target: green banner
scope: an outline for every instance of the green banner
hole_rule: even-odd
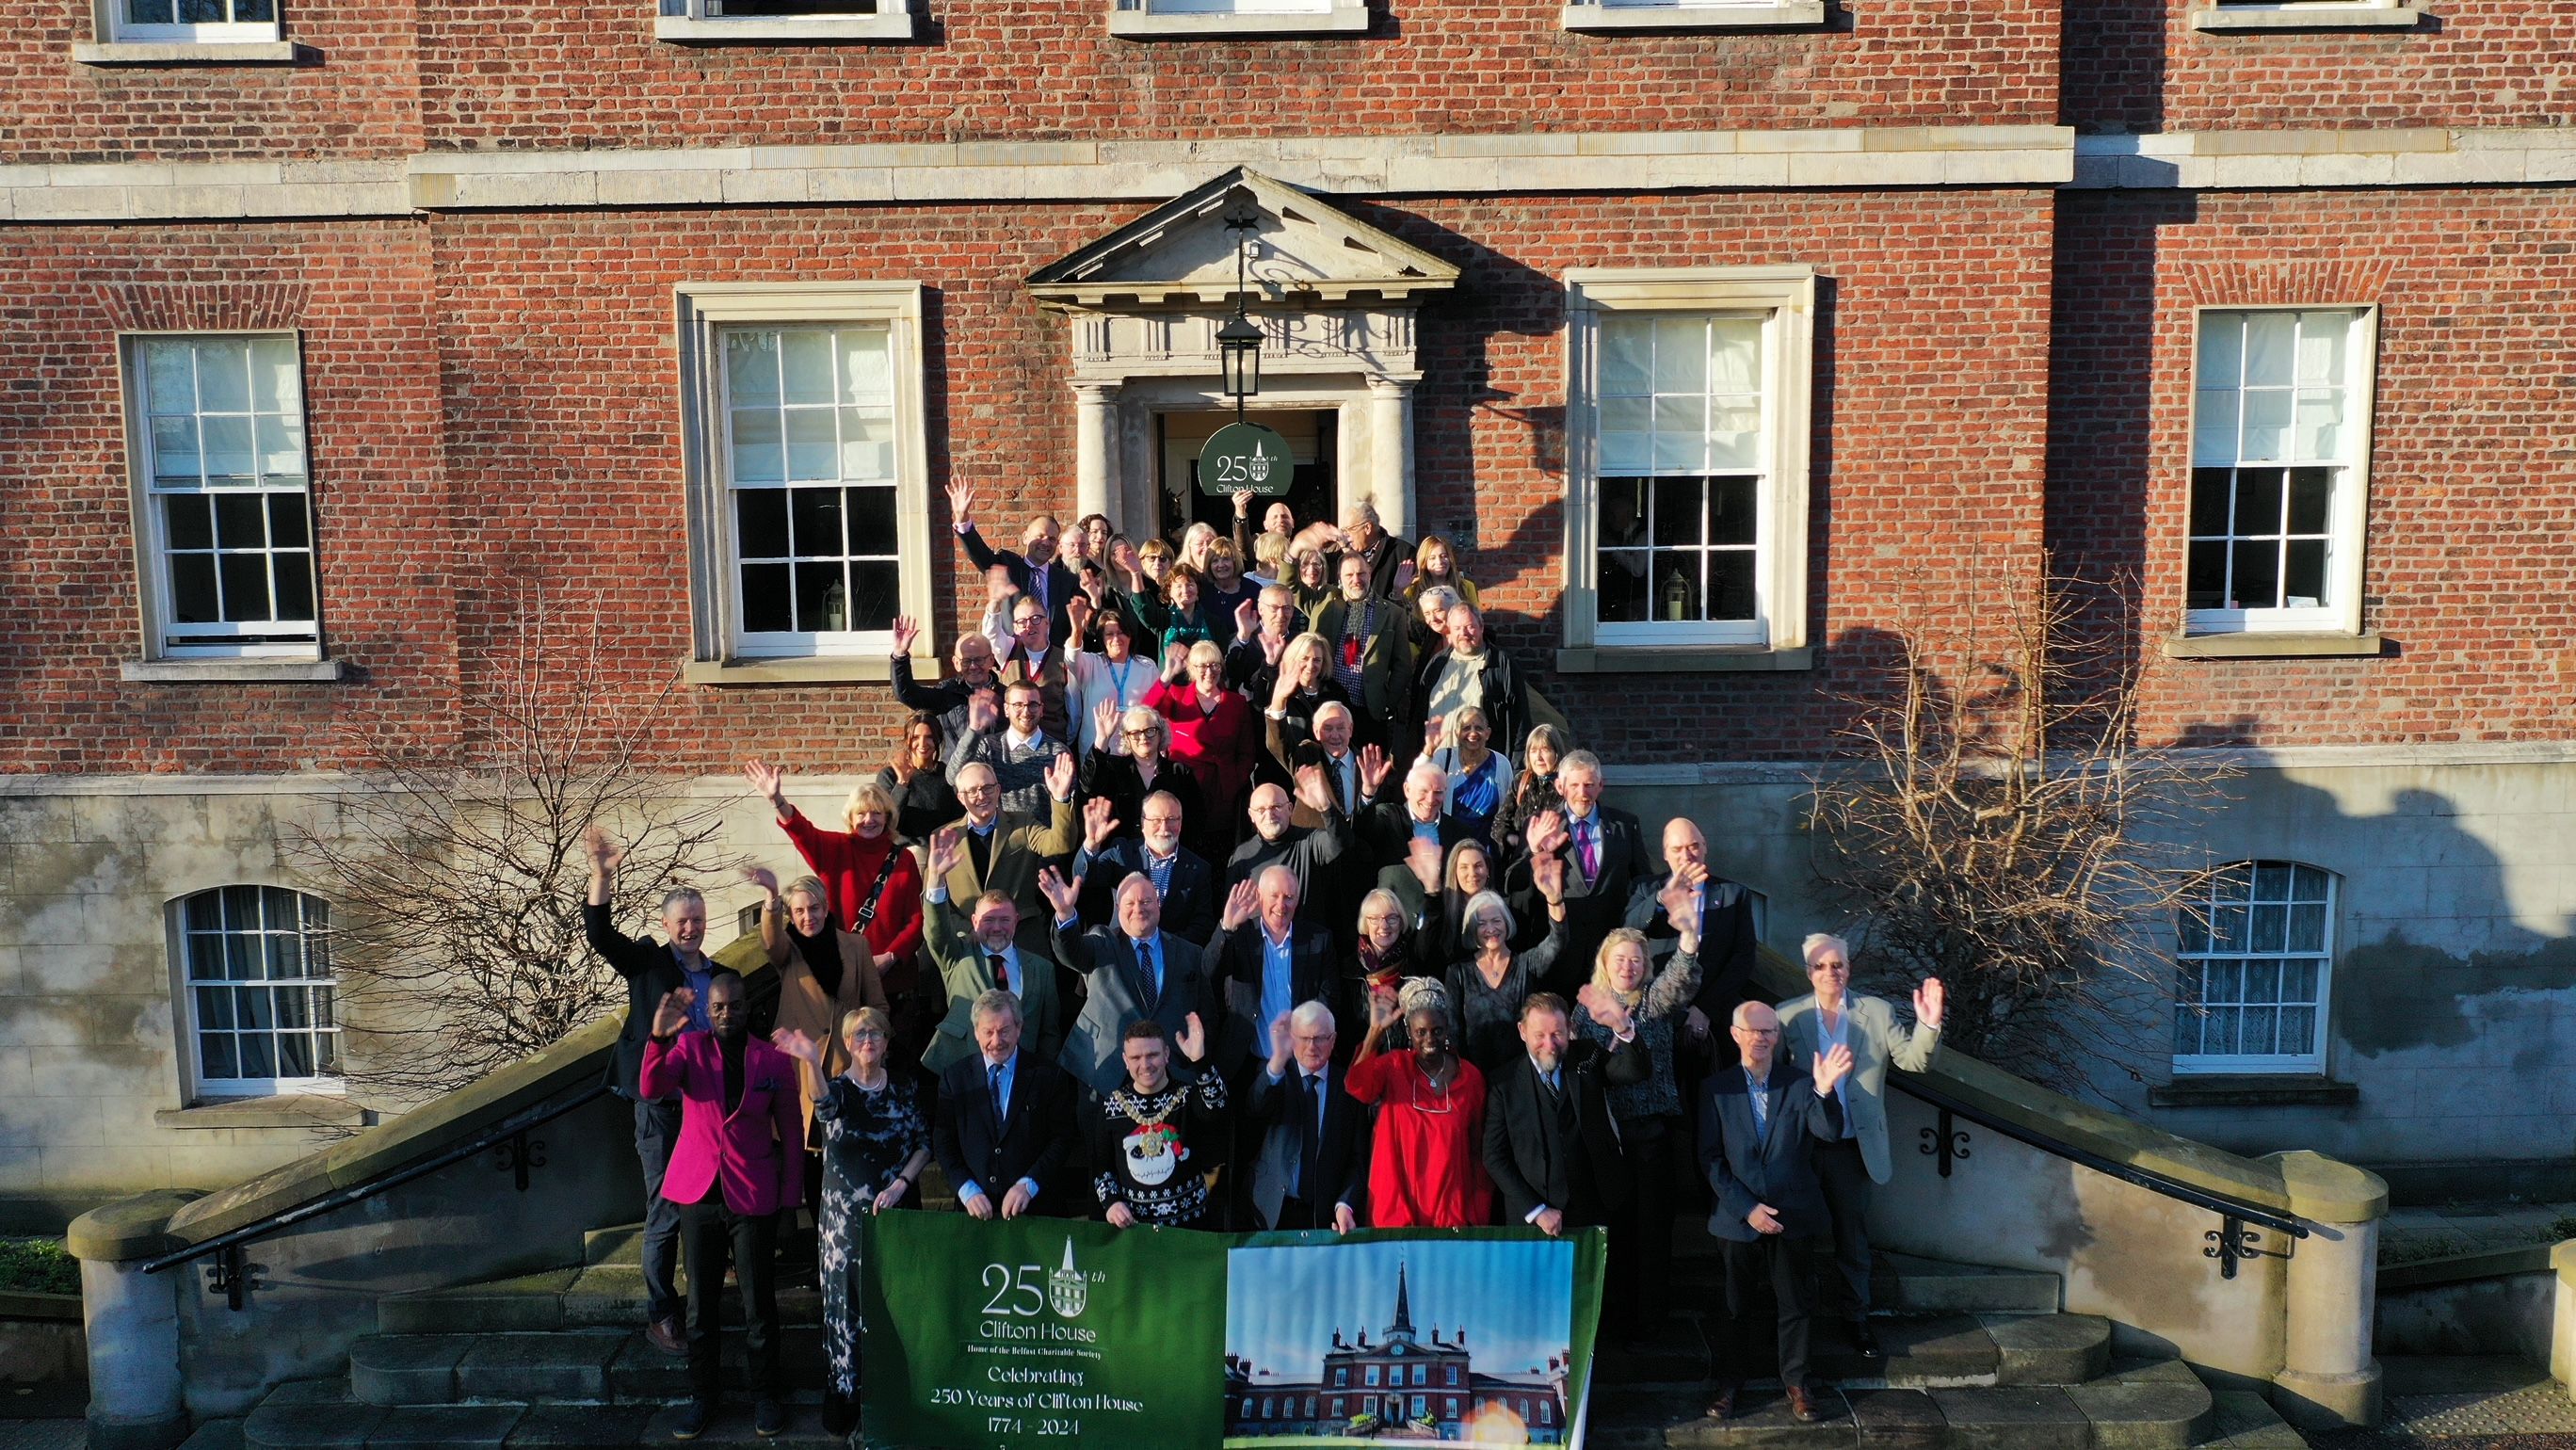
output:
[[[1578,1445],[1599,1305],[1605,1235],[1598,1229],[1555,1240],[1521,1229],[1227,1235],[1048,1219],[977,1221],[965,1215],[905,1212],[866,1217],[861,1226],[865,1441],[906,1450],[1020,1450],[1080,1443],[1146,1450],[1372,1444],[1433,1438],[1453,1446]]]

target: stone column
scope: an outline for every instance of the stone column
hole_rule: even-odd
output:
[[[185,1407],[177,1297],[191,1269],[185,1265],[153,1276],[142,1272],[142,1263],[177,1246],[165,1232],[172,1216],[196,1195],[162,1191],[106,1205],[76,1218],[65,1235],[69,1251],[81,1261],[83,1315],[93,1397],[88,1407],[88,1444],[96,1450],[166,1450],[188,1436],[190,1425]]]
[[[1384,527],[1392,534],[1410,537],[1413,530],[1414,452],[1412,433],[1412,380],[1373,376],[1368,381],[1370,399],[1372,476],[1367,496],[1373,501]]]
[[[1125,502],[1119,479],[1116,399],[1120,388],[1116,383],[1074,383],[1077,410],[1077,437],[1075,517],[1098,513],[1108,516],[1114,528],[1125,528]]]
[[[2550,1257],[2554,1280],[2551,1345],[2549,1369],[2552,1375],[2572,1397],[2576,1397],[2576,1240],[2560,1241],[2552,1247]]]
[[[2274,1407],[2292,1424],[2307,1430],[2376,1425],[2380,1417],[2382,1371],[2371,1353],[2375,1308],[2378,1223],[2387,1210],[2387,1188],[2377,1176],[2310,1151],[2268,1155],[2281,1168],[2294,1215],[2309,1224],[2313,1234],[2291,1247],[2287,1271],[2283,1368],[2275,1378]]]

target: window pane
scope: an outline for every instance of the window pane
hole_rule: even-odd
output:
[[[2347,314],[2318,312],[2299,315],[2297,380],[2304,384],[2341,384],[2344,380],[2345,343],[2350,331],[2350,318]]]
[[[1743,403],[1721,403],[1713,408],[1710,425],[1710,466],[1721,468],[1755,468],[1760,466],[1760,407],[1757,400]]]
[[[1602,347],[1600,388],[1604,401],[1617,396],[1645,394],[1651,390],[1652,319],[1634,316],[1605,319],[1600,328]]]
[[[261,495],[234,493],[215,496],[213,501],[218,546],[227,550],[261,549],[266,546],[266,505]]]
[[[894,476],[893,423],[890,416],[878,410],[844,407],[841,411],[840,477],[851,480],[889,479]]]
[[[2277,1003],[2280,998],[2280,964],[2276,959],[2252,960],[2244,964],[2243,1000],[2249,1003]]]
[[[2278,1019],[2277,1007],[2245,1007],[2239,1020],[2237,1053],[2248,1055],[2270,1055],[2276,1051],[2275,1038]]]
[[[803,631],[839,631],[847,628],[846,590],[843,565],[835,563],[801,563],[794,566],[796,629]]]
[[[2322,951],[2324,947],[2324,907],[2320,904],[2301,904],[2290,909],[2286,949],[2293,951]]]
[[[338,1069],[337,1052],[337,1033],[325,1031],[316,1035],[316,1068],[319,1073],[328,1074],[336,1073]]]
[[[2290,886],[2290,868],[2286,863],[2276,862],[2256,863],[2251,891],[2251,899],[2266,901],[2283,901],[2288,899]]]
[[[267,508],[269,537],[273,545],[286,548],[302,548],[308,543],[306,497],[301,491],[272,493],[267,498]]]
[[[2341,428],[2344,394],[2339,390],[2304,390],[2297,395],[2291,457],[2307,460],[2339,459],[2342,453]]]
[[[297,1078],[313,1076],[315,1068],[311,1035],[299,1032],[281,1035],[277,1040],[279,1060],[279,1076]]]
[[[214,484],[246,484],[252,481],[255,467],[251,418],[246,415],[210,415],[200,420],[205,472],[208,482]]]
[[[744,631],[760,633],[788,632],[794,628],[791,603],[789,567],[784,564],[745,564],[740,569]]]
[[[2233,574],[2231,608],[2279,608],[2279,545],[2269,539],[2236,544],[2232,554]]]
[[[197,487],[202,483],[197,426],[193,416],[156,417],[151,420],[154,481],[158,487]]]
[[[2283,601],[2287,608],[2316,608],[2322,604],[2326,595],[2327,544],[2322,540],[2294,540],[2286,545],[2283,587]]]
[[[1700,544],[1701,540],[1704,483],[1698,478],[1663,478],[1655,480],[1652,514],[1652,542],[1659,547]]]
[[[1755,594],[1755,553],[1750,550],[1730,550],[1709,554],[1707,564],[1710,606],[1706,617],[1723,620],[1751,620],[1758,616]]]
[[[200,1037],[200,1073],[206,1079],[233,1079],[241,1076],[235,1042],[229,1034],[209,1033]]]
[[[271,555],[274,608],[274,618],[280,621],[306,622],[312,620],[315,614],[310,553],[303,551],[281,551]]]
[[[213,519],[210,500],[203,494],[164,495],[163,510],[165,530],[168,546],[175,549],[211,549],[214,545]]]
[[[2247,314],[2246,327],[2244,380],[2248,387],[2287,386],[2295,380],[2294,352],[2298,326],[2297,315],[2278,311],[2263,311]]]
[[[2328,529],[2332,484],[2332,470],[2321,468],[2291,469],[2288,476],[2289,501],[2288,531],[2295,534],[2324,534]]]
[[[828,404],[835,401],[834,378],[834,350],[830,334],[817,331],[793,331],[783,334],[780,341],[783,377],[782,398],[788,404]]]
[[[1761,390],[1761,342],[1763,323],[1752,319],[1721,320],[1712,325],[1710,385],[1713,391],[1756,394]]]
[[[1646,573],[1649,558],[1644,550],[1603,550],[1600,555],[1598,578],[1600,618],[1606,622],[1643,622],[1646,618]]]
[[[2287,928],[2287,907],[2274,905],[2260,905],[2252,908],[2250,950],[2276,952],[2282,950]]]
[[[778,335],[773,332],[735,330],[725,333],[725,346],[728,395],[737,409],[774,404],[778,397]]]
[[[1605,430],[1601,435],[1599,466],[1606,471],[1629,472],[1641,471],[1654,466],[1652,454],[1652,435],[1647,432],[1613,432]]]
[[[1657,394],[1702,394],[1707,388],[1708,325],[1704,319],[1667,319],[1657,321],[1654,334],[1655,363],[1654,384]]]
[[[251,405],[249,347],[246,338],[206,338],[194,343],[198,354],[198,406],[202,412],[247,413]],[[219,0],[215,18],[222,19]]]
[[[184,624],[217,623],[220,615],[214,556],[207,554],[177,554],[170,557],[172,597],[171,608],[174,622]]]
[[[2247,908],[2239,902],[2222,902],[2211,912],[2211,943],[2213,951],[2243,951],[2247,934]]]
[[[274,618],[270,599],[268,561],[264,554],[224,554],[218,556],[225,622],[259,622]]]
[[[214,893],[200,893],[187,898],[185,905],[185,924],[190,931],[216,931],[222,928],[220,899]]]
[[[222,988],[199,988],[193,993],[196,1006],[197,1025],[201,1029],[230,1029],[234,1024],[230,990]]]
[[[2281,1000],[2286,1003],[2314,1003],[2317,994],[2318,964],[2315,960],[2293,959],[2282,964]]]
[[[847,551],[854,556],[890,556],[896,552],[896,493],[892,487],[862,486],[843,490],[845,515],[848,534]]]
[[[2315,1025],[2316,1013],[2314,1007],[2285,1007],[2279,1011],[2275,1051],[2285,1055],[2309,1055],[2315,1052]]]
[[[793,409],[784,414],[788,479],[797,481],[828,480],[836,477],[837,451],[834,414],[830,409]]]
[[[144,344],[145,377],[150,410],[154,415],[194,413],[196,405],[195,349],[183,340],[155,340]],[[166,0],[157,6],[158,20],[146,20],[141,13],[131,13],[136,23],[170,23],[171,10]],[[151,0],[136,0],[143,8],[152,9]]]
[[[841,399],[844,403],[883,407],[890,403],[892,395],[889,349],[891,336],[885,329],[846,329],[838,334],[843,378]]]
[[[2242,1000],[2242,963],[2236,961],[2220,960],[2204,964],[2204,982],[2205,1000],[2212,1004],[2232,1004]]]
[[[2214,1055],[2230,1055],[2236,1051],[2239,1009],[2233,1006],[2211,1007],[2204,1017],[2202,1025],[2202,1051]]]
[[[900,565],[892,560],[875,562],[854,562],[849,567],[854,599],[848,627],[855,630],[881,630],[890,628],[894,618],[900,611]]]
[[[264,337],[253,340],[250,347],[251,403],[256,411],[266,414],[292,414],[299,411],[297,376],[296,347],[292,340],[280,337]],[[247,18],[267,19],[263,16]]]
[[[1758,507],[1758,481],[1751,478],[1710,479],[1707,487],[1708,501],[1707,540],[1713,544],[1750,546],[1755,543]]]
[[[2241,459],[2247,462],[2275,462],[2288,457],[2292,416],[2292,393],[2285,389],[2248,390],[2242,397],[2243,419],[2241,438]]]
[[[276,1025],[270,989],[263,987],[238,987],[233,990],[238,1025],[246,1031],[256,1029],[263,1030],[272,1029]]]
[[[1652,430],[1654,401],[1651,396],[1605,397],[1600,404],[1600,421],[1603,432],[1644,433]]]
[[[1654,467],[1660,471],[1696,471],[1708,466],[1707,405],[1705,397],[1697,394],[1684,397],[1657,396],[1655,403]]]
[[[271,978],[292,979],[303,975],[302,946],[300,934],[292,931],[279,931],[266,936],[267,972]]]
[[[2328,873],[2313,866],[2297,865],[2293,867],[2292,883],[2293,899],[2300,901],[2325,902],[2330,899]]]
[[[748,559],[783,558],[789,554],[787,491],[782,489],[748,489],[736,491],[737,543],[741,557]]]
[[[2188,547],[2186,590],[2186,607],[2190,609],[2213,609],[2229,607],[2226,574],[2228,546],[2223,540],[2191,543]]]
[[[2233,470],[2225,468],[2201,468],[2193,472],[2188,531],[2192,536],[2205,537],[2227,534],[2231,514]]]
[[[306,475],[303,457],[304,437],[300,420],[270,415],[262,415],[254,419],[255,450],[261,475],[266,480],[300,480]]]
[[[753,483],[776,482],[785,478],[780,419],[776,412],[735,409],[731,415],[731,456],[733,477],[736,482]]]
[[[795,555],[807,558],[836,557],[844,552],[844,540],[841,512],[841,490],[836,488],[799,488],[791,491],[792,535]]]
[[[221,23],[229,19],[225,0],[178,0],[179,17],[182,22],[196,24]]]
[[[258,1079],[276,1077],[272,1038],[265,1034],[246,1034],[238,1039],[241,1061],[241,1077]]]
[[[2211,313],[2203,316],[2196,371],[2196,385],[2202,389],[2220,389],[2232,391],[2241,381],[2243,338],[2243,316],[2239,314]]]
[[[309,1013],[310,1003],[306,989],[299,987],[279,987],[271,990],[279,1026],[290,1028],[302,1028],[311,1026]]]
[[[2195,413],[2193,461],[2197,464],[2226,465],[2238,461],[2239,394],[2204,390],[2198,394]]]

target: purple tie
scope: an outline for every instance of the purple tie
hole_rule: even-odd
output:
[[[1599,862],[1595,826],[1590,820],[1577,822],[1576,830],[1579,860],[1585,881],[1589,883],[1597,878]]]

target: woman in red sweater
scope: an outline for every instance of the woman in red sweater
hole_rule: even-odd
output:
[[[1244,822],[1244,799],[1263,719],[1243,698],[1222,685],[1224,652],[1211,641],[1202,640],[1190,646],[1183,658],[1176,647],[1164,678],[1148,691],[1140,703],[1161,713],[1171,724],[1170,754],[1190,767],[1202,787],[1207,819],[1184,825],[1196,849],[1214,865],[1222,867]]]
[[[924,882],[917,862],[900,845],[893,830],[894,801],[872,780],[854,790],[843,808],[845,831],[828,831],[815,825],[784,797],[785,770],[755,759],[745,763],[745,778],[774,808],[780,825],[814,873],[828,885],[836,925],[866,938],[889,996],[901,1002],[910,986],[912,959],[923,943],[921,902]]]

